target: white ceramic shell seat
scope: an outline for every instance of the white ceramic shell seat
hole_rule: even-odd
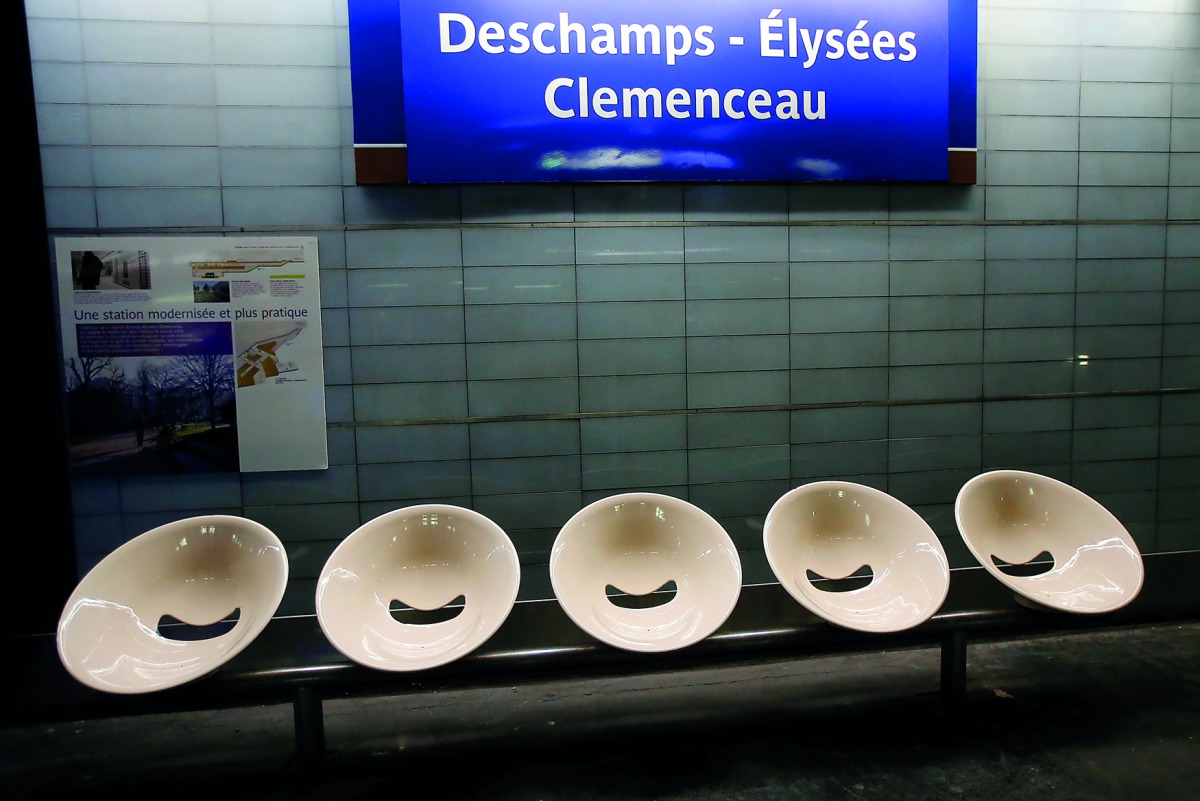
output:
[[[98,690],[122,694],[146,693],[178,686],[213,672],[247,646],[267,625],[281,602],[288,578],[288,559],[276,534],[255,521],[233,515],[207,515],[177,520],[142,533],[114,550],[84,576],[66,602],[57,629],[57,645],[61,662],[76,680]],[[236,617],[228,631],[211,636],[176,638],[168,635],[185,633],[178,625],[222,628]],[[159,627],[164,618],[173,625]]]
[[[990,574],[1020,596],[1041,606],[1074,613],[1100,613],[1115,610],[1131,602],[1141,590],[1145,569],[1135,540],[1116,517],[1092,497],[1068,484],[1041,474],[1017,470],[995,470],[978,475],[964,484],[956,497],[955,516],[961,536],[974,556]],[[1035,575],[1015,575],[1000,569],[993,557],[1014,566],[1031,562],[1045,551],[1053,558],[1053,566]]]
[[[913,628],[930,618],[943,605],[949,589],[950,573],[945,550],[926,520],[897,498],[875,488],[851,482],[830,480],[808,483],[787,492],[774,503],[764,523],[764,548],[772,571],[789,594],[811,612],[838,626],[866,632],[892,632]],[[819,581],[852,578],[865,567],[871,570],[867,585],[843,591],[822,588],[836,583]]]
[[[550,574],[554,594],[567,615],[581,629],[602,642],[632,652],[664,652],[695,644],[715,632],[731,613],[741,592],[741,562],[730,536],[720,524],[702,509],[682,499],[646,491],[617,494],[591,503],[572,516],[557,534],[550,557]],[[610,587],[622,594],[650,598],[655,592],[670,598],[664,603],[636,608],[619,605],[609,593]],[[674,583],[674,595],[667,588]]]
[[[384,671],[415,671],[433,668],[459,659],[485,643],[506,620],[515,603],[521,581],[518,553],[506,532],[491,519],[475,511],[454,505],[431,503],[399,508],[370,520],[351,533],[334,549],[319,577],[315,609],[324,634],[339,651],[359,664]],[[413,610],[454,612],[452,617],[429,622],[400,620],[392,612],[397,603]]]

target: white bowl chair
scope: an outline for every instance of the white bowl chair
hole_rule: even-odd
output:
[[[851,482],[830,480],[806,484],[787,492],[774,503],[764,523],[764,547],[771,569],[787,592],[808,610],[835,625],[864,632],[893,632],[912,628],[928,620],[942,605],[948,592],[950,576],[948,561],[940,541],[924,519],[904,503],[881,490]],[[860,574],[864,580],[863,567],[871,569],[870,583],[854,589],[837,590],[838,581]]]
[[[663,652],[695,644],[714,632],[730,616],[741,591],[741,563],[733,543],[721,524],[697,506],[675,497],[647,492],[632,492],[600,499],[579,510],[559,531],[551,551],[550,570],[553,591],[564,611],[581,629],[604,643],[633,652]],[[670,599],[664,603],[631,608],[614,602],[621,594],[654,601],[656,595]],[[675,582],[674,596],[665,588]]]
[[[251,643],[272,618],[282,600],[289,572],[285,550],[277,536],[262,524],[233,515],[206,515],[177,520],[144,532],[114,550],[84,576],[64,606],[57,630],[57,645],[61,661],[74,678],[93,689],[122,694],[145,693],[174,687],[212,673]],[[212,632],[237,617],[231,628],[214,636],[182,628],[179,624],[208,628]]]
[[[419,671],[455,661],[479,647],[497,631],[515,605],[521,577],[517,550],[504,530],[486,516],[459,506],[430,503],[411,506],[385,513],[363,524],[344,539],[331,554],[320,575],[316,595],[316,611],[323,633],[340,652],[359,664],[384,671]],[[407,621],[392,613],[395,606],[426,612],[442,610],[455,616],[430,622]],[[461,596],[462,605],[453,603]]]
[[[993,576],[1020,596],[1044,607],[1075,613],[1100,613],[1115,610],[1131,602],[1141,590],[1144,578],[1143,562],[1135,541],[1118,519],[1093,498],[1064,482],[1037,473],[1015,470],[995,470],[973,477],[959,491],[955,506],[956,521],[963,540],[977,560]],[[1028,564],[1045,551],[1053,558],[1053,566],[1035,575],[1015,575],[1001,569],[996,560],[1012,565]]]

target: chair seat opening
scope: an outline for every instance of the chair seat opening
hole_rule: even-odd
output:
[[[1052,571],[1056,565],[1055,559],[1049,552],[1044,550],[1032,559],[1026,562],[1016,563],[1009,562],[998,557],[993,554],[991,558],[994,565],[1005,575],[1020,577],[1030,577],[1044,574]]]
[[[642,609],[653,608],[665,605],[674,599],[678,592],[678,584],[673,580],[669,580],[657,589],[645,594],[635,594],[626,592],[610,584],[606,586],[606,595],[611,603],[615,606],[626,609]]]
[[[846,577],[834,578],[823,576],[810,569],[806,570],[806,577],[815,589],[827,592],[837,593],[854,591],[868,586],[874,579],[874,573],[868,564],[863,566]]]
[[[214,623],[202,625],[189,624],[169,614],[164,614],[160,619],[156,628],[158,634],[167,639],[179,641],[190,642],[214,639],[227,633],[235,627],[240,617],[240,608],[235,608],[230,615]]]
[[[452,620],[461,615],[465,608],[465,595],[460,595],[441,608],[430,610],[422,610],[413,608],[396,599],[390,602],[389,611],[393,619],[401,623],[412,625],[431,625]]]

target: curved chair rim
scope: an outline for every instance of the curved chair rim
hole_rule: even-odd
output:
[[[521,569],[517,550],[507,532],[493,519],[475,510],[451,503],[429,502],[402,507],[379,515],[361,524],[338,544],[323,566],[317,583],[316,608],[318,623],[329,642],[346,657],[363,666],[390,672],[425,671],[457,660],[484,644],[507,619],[518,597]],[[479,561],[489,563],[498,581],[487,587],[445,581],[453,572],[447,559],[434,560],[427,573],[439,572],[439,576],[425,580],[414,574],[387,574],[383,584],[367,587],[369,578],[349,564],[349,556],[371,536],[386,536],[394,524],[439,514],[464,520],[486,532],[494,548]],[[391,601],[412,602],[411,610],[455,610],[458,614],[432,623],[403,622],[392,615]],[[401,583],[427,600],[424,604],[384,595],[406,595]],[[408,543],[392,540],[391,544],[399,549]],[[382,558],[375,568],[385,569]],[[462,596],[462,605],[451,602]],[[471,578],[469,570],[459,578]]]
[[[229,514],[204,514],[173,520],[143,532],[118,546],[84,574],[65,603],[55,632],[59,659],[72,677],[93,689],[116,694],[143,694],[173,688],[210,675],[252,643],[271,620],[282,602],[291,570],[286,551],[278,536],[265,525],[246,517]],[[111,597],[95,597],[97,585],[107,581],[109,572],[169,537],[194,531],[203,538],[211,526],[232,527],[238,533],[251,532],[262,541],[253,545],[272,570],[261,573],[271,579],[261,586],[261,606],[253,609],[235,608],[240,614],[229,630],[214,637],[191,640],[175,640],[159,633],[160,616],[152,614],[145,620],[142,613],[154,603],[144,601],[141,611]],[[143,571],[123,571],[122,584],[133,592],[139,585],[128,583],[146,575]],[[81,659],[74,656],[81,638],[87,637]],[[90,631],[99,625],[100,634],[88,638]],[[189,547],[181,541],[174,550]],[[206,621],[215,625],[226,620]]]
[[[740,595],[742,570],[737,548],[725,528],[705,510],[686,499],[651,491],[627,491],[600,498],[582,507],[560,528],[551,551],[550,572],[554,596],[573,623],[595,639],[622,650],[647,653],[671,651],[690,646],[710,636],[730,617]],[[626,564],[617,566],[616,572],[599,571],[585,582],[566,575],[565,561],[581,525],[605,509],[631,503],[655,503],[653,518],[671,526],[668,509],[672,508],[701,520],[715,539],[715,547],[704,550],[705,567],[712,566],[712,573],[725,573],[731,578],[708,592],[697,586],[698,574],[668,570],[669,557],[655,560],[656,566],[648,570],[641,554],[635,552],[618,554]],[[652,597],[665,578],[675,582],[674,596],[665,604],[651,607],[619,607],[606,595],[609,585],[632,596]],[[635,585],[622,587],[612,582],[632,581]]]
[[[1114,611],[1131,603],[1140,593],[1144,580],[1144,567],[1137,543],[1122,522],[1106,507],[1088,493],[1067,482],[1045,474],[1022,469],[996,469],[983,472],[966,481],[958,492],[954,507],[956,524],[967,548],[984,569],[1023,600],[1038,608],[1081,614],[1099,614]],[[1080,503],[1086,511],[1105,523],[1109,536],[1099,539],[1092,537],[1077,537],[1071,545],[1072,553],[1064,557],[1054,555],[1054,567],[1046,572],[1029,576],[1005,573],[980,543],[965,520],[964,507],[974,491],[988,483],[1004,479],[1023,480],[1044,485],[1064,494]],[[1109,556],[1110,571],[1099,568],[1095,556]],[[1088,581],[1068,582],[1067,576],[1078,575]],[[1043,550],[1048,551],[1055,543],[1043,542]]]
[[[906,630],[924,623],[940,609],[948,595],[951,572],[944,547],[928,522],[903,501],[880,489],[852,481],[831,479],[809,482],[793,488],[776,500],[764,521],[763,534],[764,549],[772,572],[789,595],[812,613],[837,626],[870,633],[885,633]],[[807,576],[808,565],[786,565],[775,536],[781,515],[796,501],[815,494],[846,490],[884,504],[903,517],[902,531],[913,533],[900,550],[886,550],[887,563],[870,566],[866,561],[876,548],[852,549],[853,539],[835,538],[842,551],[839,555],[845,566],[844,575],[828,576],[834,580],[851,576],[850,571],[864,566],[871,567],[872,574],[868,583],[854,589],[836,592],[818,588]]]

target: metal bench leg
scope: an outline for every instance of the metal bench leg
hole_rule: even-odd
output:
[[[949,634],[941,642],[941,695],[944,700],[953,702],[961,700],[965,695],[966,681],[967,642],[965,632],[958,630]]]
[[[293,698],[297,768],[302,772],[318,768],[323,762],[325,751],[325,736],[323,722],[322,700],[316,692],[307,687],[300,687],[294,691]]]

